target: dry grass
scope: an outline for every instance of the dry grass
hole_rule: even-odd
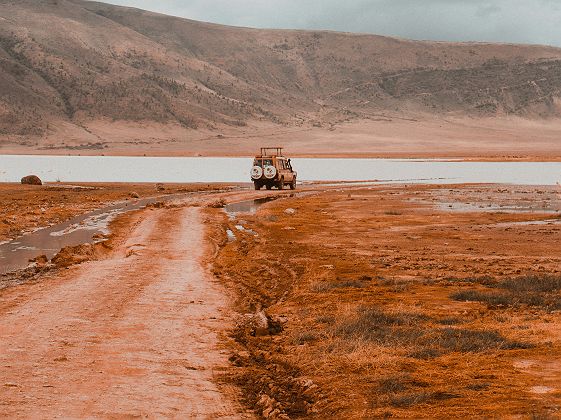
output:
[[[537,357],[545,349],[539,344],[543,336],[534,331],[524,312],[501,311],[502,321],[498,320],[496,311],[449,299],[450,292],[462,288],[478,288],[508,294],[510,289],[527,287],[523,282],[499,288],[496,273],[488,269],[487,260],[476,256],[468,261],[462,256],[451,271],[449,236],[460,236],[455,217],[465,218],[466,223],[473,224],[474,216],[452,215],[446,220],[441,212],[432,221],[445,232],[431,230],[429,240],[410,240],[406,234],[408,225],[416,231],[410,237],[423,235],[418,226],[432,222],[426,213],[407,209],[402,217],[388,217],[384,212],[397,208],[393,189],[381,199],[348,201],[346,194],[315,197],[292,200],[291,207],[298,208],[297,214],[289,217],[283,214],[284,206],[269,205],[265,211],[244,219],[260,236],[226,244],[215,264],[216,275],[238,290],[239,307],[243,310],[261,305],[273,314],[286,316],[288,321],[281,335],[270,337],[245,337],[242,344],[251,355],[235,373],[250,407],[264,395],[274,399],[293,417],[320,418],[412,418],[473,416],[480,417],[528,414],[527,407],[536,406],[536,412],[547,412],[548,408],[528,395],[529,376],[513,367],[512,359]],[[458,272],[488,273],[490,277],[461,282],[443,280],[449,277],[459,278]],[[458,254],[463,256],[474,244],[459,240],[453,243]],[[293,385],[310,380],[316,387],[313,391]],[[372,214],[372,201],[380,207]],[[539,290],[546,290],[552,286],[542,285]],[[493,214],[484,217],[506,217]],[[287,225],[296,230],[284,230]]]
[[[353,318],[339,322],[334,329],[334,335],[349,340],[355,340],[371,342],[378,346],[391,347],[397,347],[401,350],[408,349],[410,358],[429,359],[453,352],[468,353],[502,350],[523,349],[532,347],[528,344],[508,340],[496,331],[488,330],[476,330],[453,328],[447,327],[443,328],[434,323],[431,318],[423,314],[407,313],[386,313],[375,307],[361,307]]]
[[[561,276],[533,275],[495,281],[491,281],[486,278],[481,282],[493,289],[479,290],[463,290],[453,293],[450,297],[458,301],[468,301],[485,303],[491,307],[517,307],[526,306],[544,309],[548,311],[552,311],[561,310],[561,295],[558,294],[561,289]]]

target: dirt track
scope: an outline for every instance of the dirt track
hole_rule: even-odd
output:
[[[83,418],[88,417],[121,418],[137,417],[210,418],[240,417],[238,406],[224,398],[230,391],[217,388],[213,379],[228,363],[226,353],[219,348],[219,334],[227,328],[229,320],[227,304],[221,288],[206,273],[202,263],[204,227],[200,211],[196,207],[147,211],[140,214],[126,241],[118,246],[112,258],[85,264],[51,280],[6,291],[0,305],[0,413],[7,418]]]

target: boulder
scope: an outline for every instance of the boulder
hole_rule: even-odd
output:
[[[41,180],[38,176],[34,175],[28,175],[30,176],[26,176],[21,179],[21,184],[30,185],[42,185],[42,181]]]

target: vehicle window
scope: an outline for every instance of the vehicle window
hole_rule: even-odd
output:
[[[286,169],[285,165],[285,161],[284,160],[280,160],[279,163],[280,168],[282,169]]]
[[[264,159],[264,166],[273,166],[273,162],[272,159]]]
[[[255,159],[254,162],[254,166],[257,166],[262,167],[262,160],[260,159]]]

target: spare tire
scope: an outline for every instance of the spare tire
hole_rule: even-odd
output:
[[[264,171],[265,178],[269,179],[273,179],[276,176],[277,172],[276,168],[273,166],[265,166]]]
[[[261,167],[257,166],[253,166],[252,170],[251,171],[251,178],[254,179],[259,179],[261,178],[263,174],[263,170]]]

